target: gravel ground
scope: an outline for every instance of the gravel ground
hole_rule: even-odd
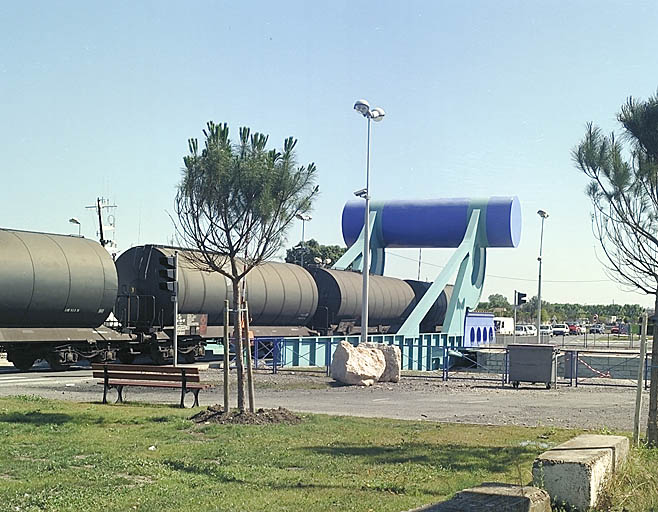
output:
[[[619,387],[620,381],[590,380],[598,385],[581,385],[576,388],[560,383],[555,389],[546,390],[543,385],[522,385],[517,391],[508,385],[502,387],[499,380],[484,380],[473,374],[461,374],[445,383],[438,378],[404,376],[399,383],[379,383],[367,388],[340,385],[320,372],[284,371],[275,375],[264,371],[256,371],[256,407],[271,408],[284,407],[292,411],[346,415],[479,424],[550,426],[632,431],[635,391],[633,387]],[[103,390],[92,378],[88,367],[54,374],[45,368],[36,368],[26,373],[18,373],[8,367],[1,367],[0,372],[0,395],[33,394],[46,397],[83,401],[99,401]],[[144,388],[130,388],[126,393],[128,400],[156,403],[176,404],[179,396],[175,390],[156,390]],[[202,380],[214,383],[215,387],[200,394],[201,406],[223,403],[222,370],[212,368],[202,371]],[[645,390],[643,394],[643,413],[641,425],[646,425],[648,394]]]

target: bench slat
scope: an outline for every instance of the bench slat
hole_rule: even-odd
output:
[[[198,374],[200,370],[196,367],[183,367],[163,366],[141,365],[104,364],[102,363],[92,363],[92,369],[103,371],[106,366],[107,366],[108,371],[123,371],[149,373],[163,373],[178,374],[180,375],[183,369],[186,371],[186,375]]]
[[[182,382],[145,382],[141,381],[119,380],[109,380],[109,385],[114,386],[124,386],[147,387],[157,387],[178,388],[182,388]],[[186,385],[186,389],[207,389],[211,387],[211,384],[191,383]],[[97,384],[103,385],[103,381]]]
[[[126,372],[118,372],[108,371],[108,379],[115,379],[143,380],[148,381],[173,381],[182,382],[182,375],[162,374],[145,374]],[[200,375],[186,375],[186,382],[200,382]],[[104,379],[104,372],[93,372],[93,378]]]

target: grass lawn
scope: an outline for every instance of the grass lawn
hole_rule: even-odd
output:
[[[449,498],[455,491],[487,481],[530,483],[532,459],[546,448],[570,438],[578,432],[549,428],[495,427],[310,415],[299,425],[254,426],[250,425],[195,425],[188,419],[194,412],[165,406],[109,405],[62,402],[27,396],[0,399],[0,510],[15,511],[150,510],[303,511],[400,511]]]

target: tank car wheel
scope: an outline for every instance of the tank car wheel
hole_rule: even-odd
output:
[[[118,359],[120,363],[125,364],[131,364],[133,363],[136,356],[129,351],[130,350],[123,349],[118,351],[117,356]]]
[[[548,382],[546,384],[546,389],[551,389],[551,384],[552,383]]]
[[[513,383],[512,381],[512,385],[514,389],[518,389],[519,387],[519,383],[520,385],[519,381],[514,381]]]
[[[21,353],[11,353],[11,351],[8,355],[8,360],[11,361],[15,368],[21,371],[28,371],[33,365],[36,359],[35,357],[29,354]]]
[[[50,354],[45,358],[50,367],[52,371],[62,371],[66,369],[66,366],[59,362],[58,356],[54,354]]]
[[[166,360],[165,356],[158,350],[157,346],[153,346],[155,347],[152,347],[150,352],[150,356],[152,360],[155,365],[161,366],[165,364]]]
[[[187,364],[192,364],[196,362],[196,357],[193,351],[192,352],[180,354],[182,361]]]

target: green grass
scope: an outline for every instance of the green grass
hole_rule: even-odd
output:
[[[473,426],[377,419],[307,415],[301,425],[249,426],[227,425],[194,425],[188,420],[192,411],[159,406],[72,403],[26,396],[0,399],[0,510],[15,511],[152,510],[301,511],[400,511],[448,498],[457,491],[487,481],[530,483],[532,460],[549,445],[560,443],[574,435],[574,431],[541,428]]]
[[[642,512],[658,510],[658,449],[651,449],[641,446],[630,451],[628,460],[611,479],[601,500],[599,510],[603,512]]]

